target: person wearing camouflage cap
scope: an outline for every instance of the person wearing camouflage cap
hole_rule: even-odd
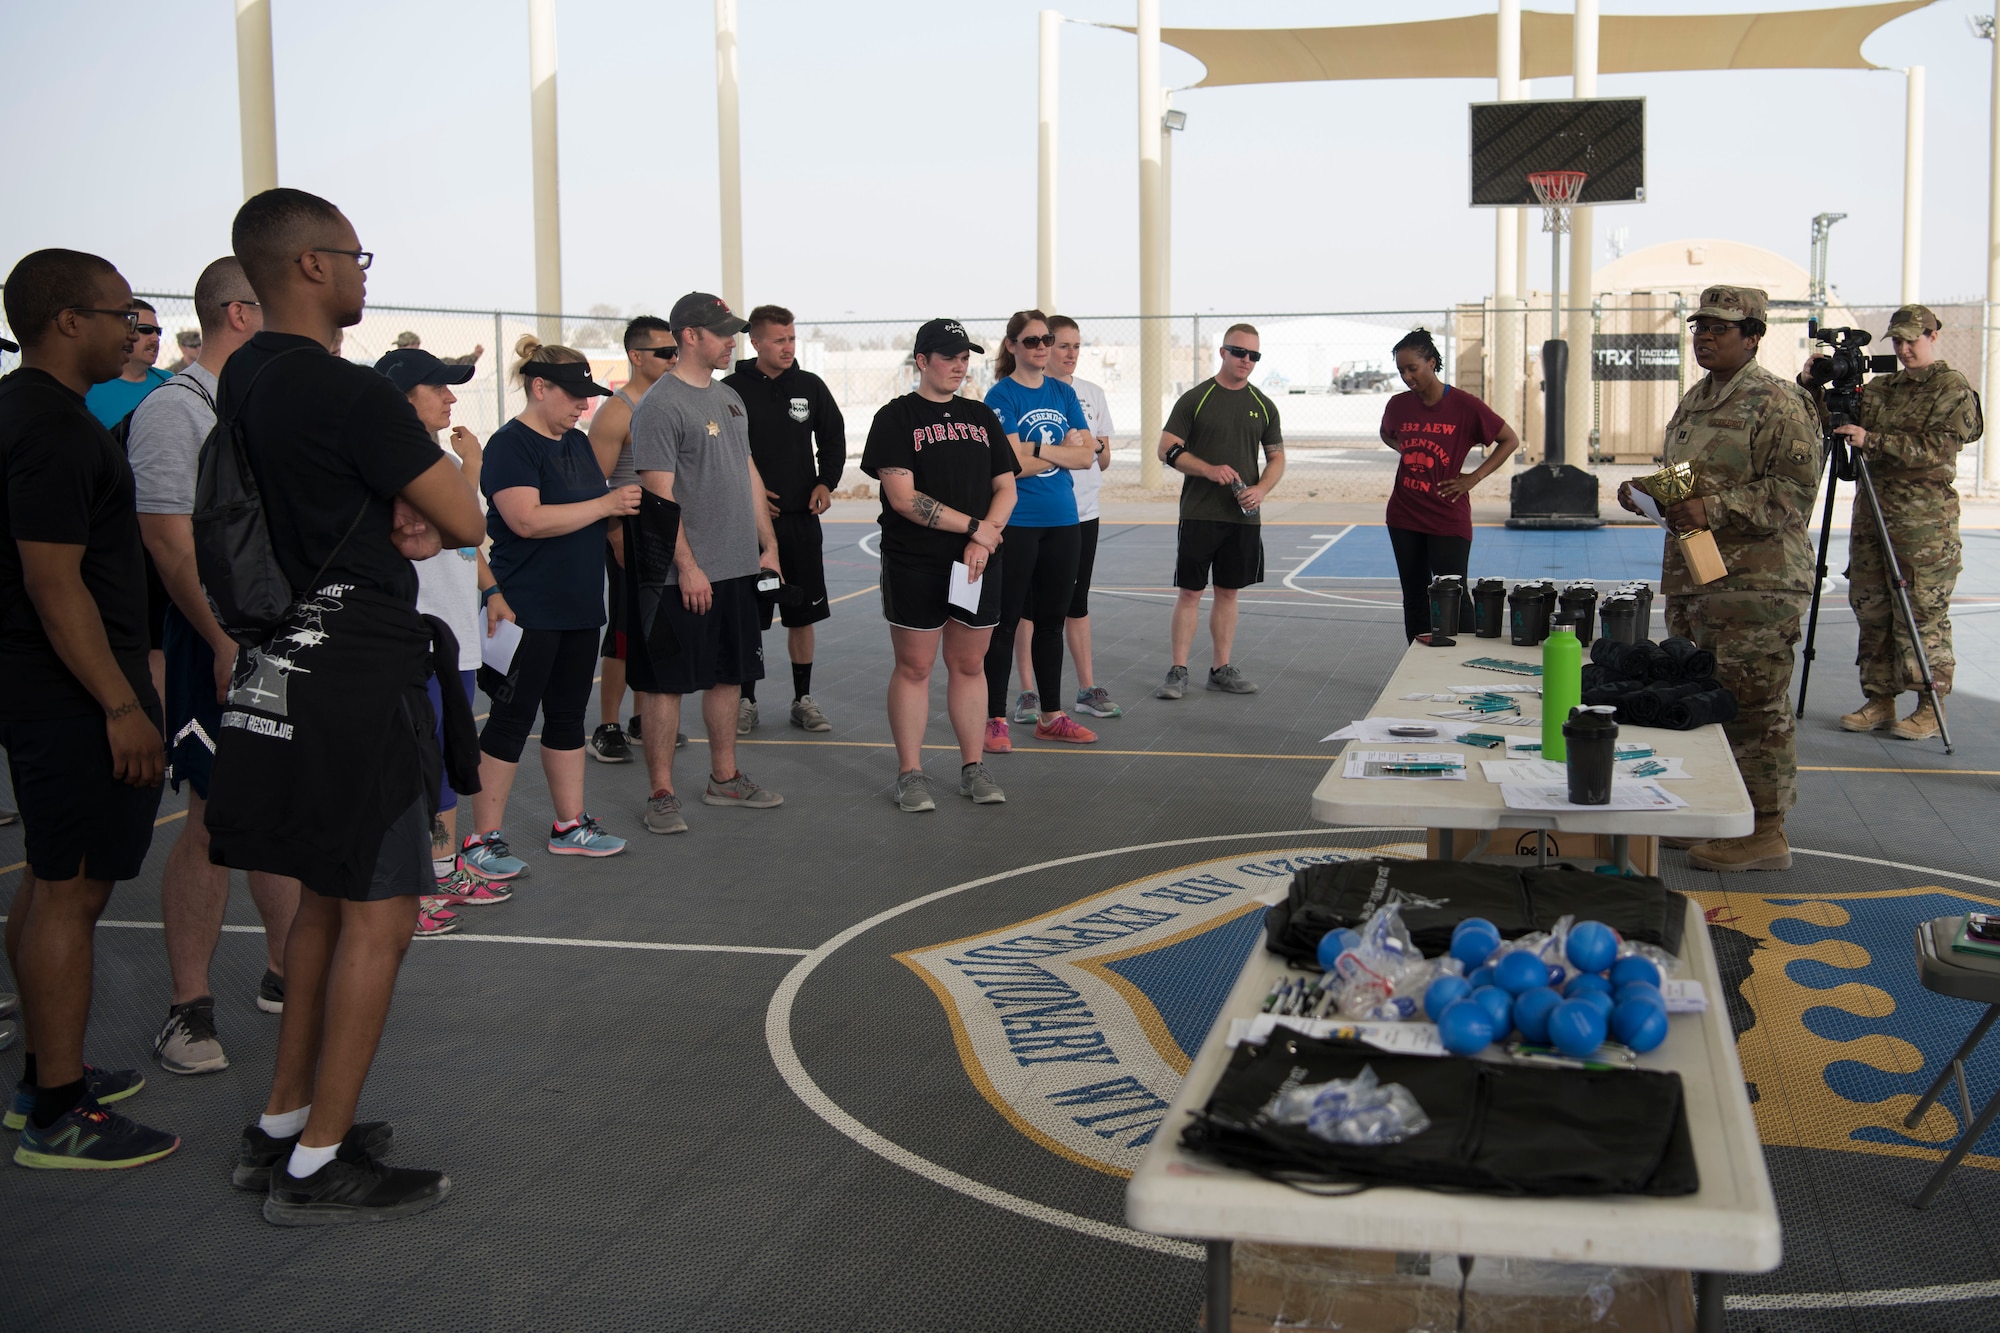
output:
[[[1841,425],[1837,431],[1866,459],[1908,593],[1938,695],[1950,693],[1955,665],[1948,605],[1962,566],[1956,474],[1959,450],[1984,434],[1981,405],[1966,377],[1937,358],[1939,319],[1927,306],[1909,305],[1895,311],[1887,331],[1901,368],[1862,387],[1858,424]],[[1859,631],[1857,658],[1865,704],[1839,720],[1843,730],[1865,732],[1886,728],[1897,739],[1922,740],[1939,734],[1934,703],[1923,695],[1909,718],[1896,719],[1896,695],[1921,689],[1920,672],[1887,581],[1887,559],[1865,500],[1857,493],[1850,526],[1848,593]],[[1813,357],[1799,378],[1810,388]]]
[[[1716,654],[1716,678],[1737,697],[1737,716],[1724,727],[1757,816],[1753,834],[1702,842],[1689,848],[1690,864],[1713,872],[1788,869],[1792,858],[1784,830],[1785,813],[1796,803],[1794,717],[1789,699],[1794,653],[1815,567],[1808,526],[1822,461],[1821,434],[1807,395],[1755,362],[1768,311],[1767,294],[1753,287],[1713,286],[1705,289],[1690,320],[1695,360],[1708,374],[1688,390],[1665,428],[1663,462],[1691,464],[1697,480],[1694,496],[1667,509],[1666,518],[1677,532],[1708,529],[1729,572],[1710,583],[1696,583],[1676,541],[1666,542],[1661,581],[1669,630]],[[1620,505],[1637,513],[1628,481],[1619,490]]]

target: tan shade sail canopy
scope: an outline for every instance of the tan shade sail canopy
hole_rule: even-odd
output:
[[[1291,82],[1415,78],[1494,79],[1498,56],[1496,16],[1487,14],[1437,20],[1330,28],[1248,29],[1162,29],[1162,40],[1203,63],[1206,75],[1195,87]],[[1934,0],[1896,0],[1884,3],[1819,10],[1709,15],[1602,15],[1600,25],[1598,70],[1601,75],[1679,71],[1746,69],[1876,69],[1861,53],[1862,43],[1880,27]],[[1521,78],[1537,79],[1571,75],[1573,15],[1529,11],[1522,14]]]

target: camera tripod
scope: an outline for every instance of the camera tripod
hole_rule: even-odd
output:
[[[1838,482],[1847,479],[1857,483],[1858,500],[1865,500],[1885,561],[1885,578],[1913,650],[1918,669],[1920,694],[1930,702],[1936,714],[1940,738],[1948,755],[1954,752],[1945,715],[1909,595],[1909,586],[1892,541],[1865,456],[1849,447],[1846,438],[1830,430],[1826,436],[1826,491],[1801,669],[1799,696],[1795,716],[1803,718],[1811,665],[1815,655],[1814,642],[1822,588],[1828,573],[1827,560]],[[1834,413],[1833,426],[1849,424],[1843,413]]]

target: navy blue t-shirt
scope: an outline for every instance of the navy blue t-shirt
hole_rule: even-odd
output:
[[[584,432],[571,430],[555,441],[514,419],[493,434],[486,444],[479,483],[488,500],[489,564],[522,629],[568,630],[600,627],[605,623],[604,574],[604,524],[594,521],[573,532],[555,537],[525,538],[512,532],[493,496],[504,490],[533,486],[546,506],[601,499],[608,486]]]

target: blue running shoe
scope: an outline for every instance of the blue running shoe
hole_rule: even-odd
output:
[[[85,1064],[84,1071],[86,1096],[100,1106],[114,1103],[134,1095],[145,1086],[145,1077],[136,1070],[100,1070]],[[12,1102],[0,1121],[7,1130],[20,1131],[26,1126],[35,1102],[35,1086],[25,1081],[17,1082]]]
[[[626,840],[606,833],[596,819],[585,811],[576,826],[566,831],[559,831],[553,827],[546,848],[552,854],[594,857],[606,857],[620,854],[627,848]]]
[[[459,861],[462,868],[485,879],[505,881],[517,877],[527,869],[526,863],[513,855],[501,831],[497,829],[481,835],[470,835],[464,840]]]
[[[46,1128],[29,1123],[22,1131],[13,1158],[16,1165],[42,1169],[108,1170],[134,1167],[160,1159],[180,1147],[180,1137],[139,1124],[115,1112],[106,1110],[86,1095],[85,1099]]]

